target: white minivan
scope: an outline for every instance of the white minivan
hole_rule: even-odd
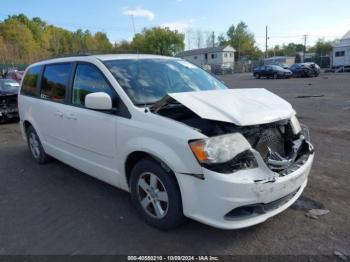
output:
[[[286,209],[296,201],[306,186],[314,155],[307,128],[300,125],[292,106],[283,99],[264,89],[231,89],[205,71],[182,59],[150,55],[91,55],[60,58],[39,62],[28,67],[22,81],[18,102],[23,136],[27,141],[32,158],[41,165],[52,157],[105,182],[129,192],[138,211],[146,222],[158,228],[165,229],[177,226],[187,217],[221,229],[234,229],[246,227],[262,222]]]

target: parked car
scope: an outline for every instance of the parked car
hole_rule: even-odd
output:
[[[295,202],[302,193],[307,183],[314,156],[314,151],[309,139],[307,128],[301,126],[291,105],[280,97],[264,89],[230,89],[206,72],[183,59],[150,55],[98,55],[60,58],[32,64],[26,71],[19,95],[20,126],[33,160],[40,164],[46,163],[51,156],[98,179],[129,192],[137,210],[147,223],[159,228],[165,229],[177,226],[187,217],[221,229],[231,229],[247,227],[262,222],[286,209]]]
[[[254,77],[259,79],[259,78],[263,77],[270,78],[278,79],[279,78],[288,78],[292,77],[292,73],[289,69],[285,69],[279,66],[275,65],[267,65],[263,66],[260,66],[254,69],[253,74]]]
[[[305,63],[296,63],[291,66],[290,69],[293,72],[293,76],[302,77],[312,77],[316,75],[315,71],[311,68],[311,66]]]
[[[19,71],[15,69],[11,70],[9,70],[6,74],[6,78],[9,79],[11,79],[19,83],[20,83],[23,77],[24,71]]]
[[[219,75],[232,74],[233,72],[233,70],[231,66],[230,65],[220,64],[218,65],[216,65],[213,67],[212,68],[214,74]]]
[[[19,85],[16,81],[8,79],[0,79],[0,122],[2,122],[18,118],[17,96],[19,87]]]
[[[321,71],[321,69],[319,65],[313,62],[306,62],[308,63],[304,63],[306,64],[313,70],[314,74],[314,76],[317,76],[315,77],[319,76],[319,75]]]

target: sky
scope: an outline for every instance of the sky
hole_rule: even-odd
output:
[[[104,31],[112,42],[123,40],[131,40],[134,34],[133,17],[136,33],[141,31],[143,27],[162,26],[167,26],[185,33],[190,30],[214,31],[216,35],[225,34],[230,25],[244,21],[248,26],[250,31],[254,34],[259,48],[265,49],[265,27],[268,26],[268,46],[273,47],[274,45],[292,42],[303,43],[303,35],[307,34],[307,45],[313,45],[319,37],[328,40],[340,38],[350,29],[350,0],[319,0],[315,1],[295,0],[290,1],[272,0],[164,0],[63,0],[56,1],[40,0],[25,1],[21,0],[0,0],[0,20],[4,19],[9,15],[23,13],[31,18],[37,16],[51,24],[74,31],[80,28],[89,30],[93,32]],[[193,43],[189,47],[186,39],[187,48],[192,47]]]

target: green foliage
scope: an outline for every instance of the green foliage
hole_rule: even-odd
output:
[[[220,46],[224,46],[228,44],[226,39],[224,35],[222,34],[220,34],[217,38],[217,45]]]
[[[259,59],[262,55],[262,53],[260,49],[255,45],[256,43],[254,35],[250,31],[249,33],[248,27],[244,22],[240,22],[237,26],[231,25],[229,28],[227,32],[227,40],[222,36],[218,39],[221,43],[219,44],[230,44],[236,51],[241,57],[244,56],[249,58],[250,59]]]
[[[37,17],[30,19],[22,14],[10,16],[2,22],[0,22],[0,63],[31,63],[38,60],[64,54],[74,53],[89,50],[95,50],[112,51],[113,47],[105,33],[101,32],[97,32],[93,35],[89,30],[84,31],[79,28],[76,32],[72,32],[65,29],[48,24]]]
[[[23,14],[10,16],[2,22],[0,22],[0,63],[5,63],[9,64],[16,63],[31,63],[35,61],[60,55],[88,51],[112,52],[115,51],[134,51],[164,55],[172,55],[184,49],[184,35],[166,28],[156,27],[149,29],[145,29],[140,33],[135,35],[131,42],[123,41],[117,43],[113,46],[105,33],[101,32],[92,33],[88,30],[79,29],[74,32],[49,24],[37,17],[30,19]]]
[[[325,56],[329,55],[332,51],[334,43],[333,41],[326,41],[323,39],[318,39],[318,40],[315,45],[316,46],[311,47],[309,51],[311,52],[315,52],[316,54],[316,56]]]
[[[116,44],[115,47],[118,50],[124,51],[131,50],[143,53],[155,54],[171,56],[180,51],[184,50],[184,35],[176,31],[173,31],[168,28],[154,27],[150,29],[145,29],[140,33],[136,34],[131,42],[123,41]]]

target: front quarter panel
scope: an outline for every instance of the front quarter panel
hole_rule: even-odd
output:
[[[177,173],[202,174],[202,169],[189,147],[188,140],[195,139],[205,138],[204,135],[183,124],[154,114],[150,112],[145,113],[144,110],[134,113],[132,119],[121,119],[118,123],[117,138],[118,151],[122,152],[118,158],[118,167],[123,175],[121,183],[124,189],[128,191],[128,188],[125,171],[125,163],[129,155],[136,151],[140,151],[145,152],[157,158],[163,162],[173,171]]]

